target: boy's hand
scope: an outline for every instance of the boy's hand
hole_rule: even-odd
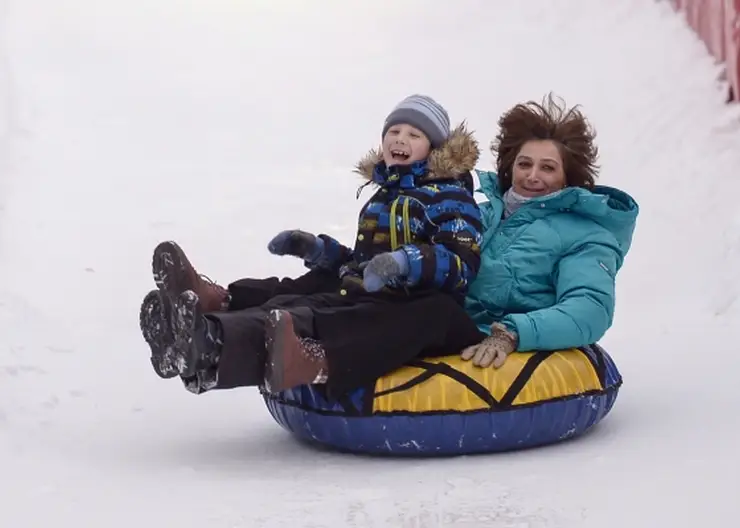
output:
[[[407,254],[402,250],[398,250],[393,252],[388,252],[377,255],[370,260],[364,267],[363,272],[363,285],[366,291],[371,292],[375,292],[380,290],[392,280],[407,275],[409,266]]]
[[[301,258],[308,261],[314,261],[318,259],[322,253],[324,244],[323,240],[310,233],[299,230],[284,230],[277,235],[268,243],[268,251],[275,255],[289,255]]]

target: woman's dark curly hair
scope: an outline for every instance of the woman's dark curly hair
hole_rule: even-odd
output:
[[[599,168],[596,164],[598,149],[594,142],[596,134],[586,118],[576,106],[567,110],[563,100],[559,106],[554,100],[551,93],[540,103],[532,101],[514,106],[499,119],[500,131],[491,144],[491,152],[497,156],[497,171],[501,192],[505,192],[512,186],[512,168],[519,151],[526,142],[532,140],[553,140],[558,147],[562,159],[567,186],[576,187],[592,188],[598,175]]]

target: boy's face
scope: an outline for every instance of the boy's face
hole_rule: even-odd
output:
[[[408,124],[397,124],[390,127],[383,138],[382,145],[382,150],[383,158],[387,166],[398,165],[407,165],[417,161],[425,159],[429,155],[431,148],[430,142],[426,135],[418,129]]]

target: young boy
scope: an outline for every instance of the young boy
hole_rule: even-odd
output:
[[[477,143],[461,124],[451,132],[448,114],[433,98],[415,94],[401,101],[384,120],[381,149],[371,151],[358,165],[356,171],[379,188],[361,210],[353,249],[325,234],[315,235],[298,230],[282,231],[267,245],[271,254],[301,257],[310,271],[297,279],[241,279],[226,290],[200,278],[180,248],[174,242],[164,242],[156,248],[152,267],[159,290],[150,292],[141,307],[141,329],[152,350],[152,363],[161,377],[181,376],[191,391],[264,384],[269,390],[280,391],[306,383],[326,383],[329,394],[349,391],[391,371],[417,356],[455,354],[483,337],[462,308],[463,299],[480,266],[481,217],[473,195],[472,171],[480,154]]]

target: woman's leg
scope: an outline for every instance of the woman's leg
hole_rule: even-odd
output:
[[[175,305],[176,315],[173,326],[174,344],[172,348],[173,360],[178,375],[182,378],[189,390],[199,393],[216,388],[224,389],[261,384],[264,376],[264,334],[266,311],[259,307],[253,307],[238,311],[204,313],[197,297],[192,291],[186,291],[181,294]]]
[[[312,306],[324,305],[324,296],[285,295],[274,297],[265,305],[236,311],[204,313],[197,297],[192,291],[186,291],[181,294],[174,306],[173,341],[170,360],[177,375],[181,376],[189,390],[199,393],[214,389],[227,389],[239,387],[260,385],[264,382],[266,354],[265,343],[265,327],[269,308],[278,306],[292,315],[295,327],[301,334],[310,335],[314,332]]]
[[[295,328],[294,319],[288,311],[277,309],[270,312],[267,333],[267,358],[266,385],[275,393],[302,384],[322,382],[324,377],[330,394],[339,394],[374,382],[377,378],[396,370],[415,357],[456,354],[466,347],[478,343],[485,337],[462,307],[447,295],[435,293],[419,298],[392,300],[383,296],[367,296],[350,306],[316,306],[312,308],[314,333],[309,336]]]

